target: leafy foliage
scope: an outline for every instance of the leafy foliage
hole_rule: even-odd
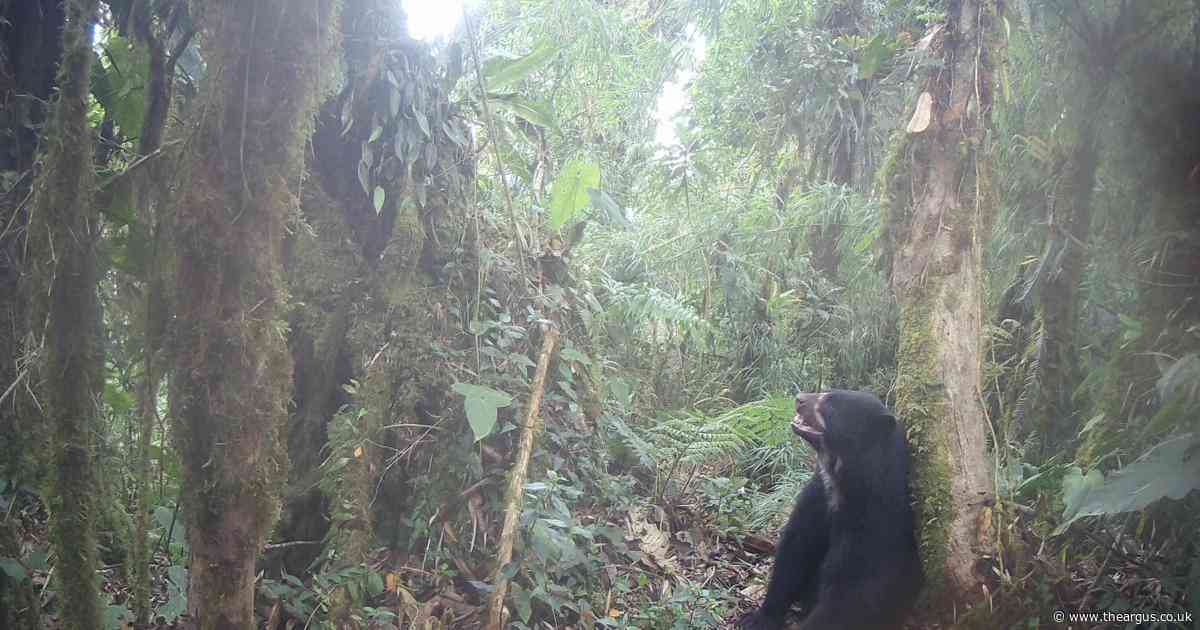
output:
[[[496,424],[497,418],[497,413],[500,408],[509,406],[512,402],[512,396],[488,387],[464,383],[456,383],[453,389],[464,397],[464,407],[467,418],[475,435],[476,441],[482,439],[492,432]]]
[[[1193,490],[1200,488],[1200,457],[1196,456],[1200,441],[1190,433],[1166,441],[1154,447],[1139,459],[1106,478],[1096,468],[1083,475],[1078,468],[1069,469],[1063,480],[1063,499],[1065,510],[1056,533],[1062,533],[1077,519],[1088,516],[1107,515],[1140,510],[1163,498],[1182,499]]]

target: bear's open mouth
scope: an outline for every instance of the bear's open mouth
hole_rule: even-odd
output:
[[[794,432],[816,448],[820,440],[824,434],[825,426],[818,407],[821,398],[821,394],[798,394],[796,398],[796,413],[791,425]]]

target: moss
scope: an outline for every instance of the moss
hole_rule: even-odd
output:
[[[905,423],[914,458],[913,479],[915,509],[919,535],[919,548],[929,585],[928,592],[940,591],[944,578],[941,574],[948,555],[949,529],[954,516],[949,448],[940,437],[946,422],[945,408],[948,403],[941,380],[935,372],[938,363],[937,346],[930,333],[933,312],[929,293],[924,293],[915,300],[901,306],[901,337],[897,360],[896,412]]]
[[[254,3],[208,4],[196,15],[209,73],[206,85],[208,109],[195,136],[189,184],[181,192],[176,225],[178,299],[172,405],[175,437],[181,454],[193,554],[191,607],[199,611],[198,629],[251,627],[254,558],[277,516],[288,462],[283,438],[292,382],[292,362],[285,343],[287,326],[281,318],[289,296],[283,287],[282,248],[287,217],[297,201],[293,188],[303,172],[305,142],[320,92],[323,60],[330,59],[336,23],[332,0],[288,7],[282,0],[262,0]]]
[[[889,277],[897,243],[900,235],[907,227],[911,186],[908,153],[915,137],[902,129],[897,129],[892,133],[885,151],[885,157],[876,177],[875,187],[881,201],[880,232],[880,266]]]
[[[91,628],[100,626],[99,594],[95,577],[97,558],[95,539],[98,488],[95,457],[98,420],[95,402],[102,390],[103,347],[99,335],[101,314],[97,290],[99,275],[94,247],[98,217],[93,202],[94,180],[91,131],[87,118],[87,98],[92,57],[89,34],[98,6],[97,0],[72,0],[64,3],[67,18],[63,33],[63,55],[58,74],[59,96],[47,125],[41,176],[35,188],[36,200],[30,217],[29,236],[35,272],[32,322],[46,322],[44,348],[39,358],[40,378],[36,379],[50,435],[50,486],[46,494],[50,515],[50,539],[58,560],[55,575],[61,606],[61,620],[66,627]]]

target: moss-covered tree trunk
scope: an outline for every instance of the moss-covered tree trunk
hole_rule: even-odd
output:
[[[51,512],[50,539],[57,558],[55,577],[60,594],[61,618],[66,627],[85,629],[99,628],[101,619],[96,576],[97,567],[95,525],[99,487],[94,464],[99,398],[103,385],[98,276],[95,248],[99,216],[92,202],[95,178],[92,161],[92,135],[87,116],[90,85],[92,20],[96,17],[97,0],[70,0],[65,3],[66,19],[62,34],[63,54],[58,73],[59,97],[53,107],[43,141],[44,155],[29,227],[31,247],[35,257],[33,328],[41,352],[40,401],[50,432],[51,485],[46,495]]]
[[[160,160],[151,160],[147,165],[132,174],[131,197],[148,253],[148,262],[142,270],[140,300],[142,343],[142,381],[139,385],[139,423],[134,484],[135,488],[134,530],[130,558],[131,605],[137,625],[145,626],[150,623],[151,605],[150,549],[148,535],[151,497],[151,448],[153,434],[159,420],[158,408],[162,373],[160,354],[168,316],[165,229],[158,212],[171,175]],[[133,31],[139,43],[147,49],[149,74],[145,87],[145,110],[138,145],[139,156],[150,156],[161,149],[167,125],[167,118],[174,92],[175,57],[167,51],[170,29],[157,20],[151,0],[137,0],[132,9]],[[175,46],[180,51],[191,39],[190,30]]]
[[[948,596],[966,604],[980,590],[975,565],[987,546],[980,516],[993,489],[987,443],[987,419],[979,397],[981,378],[982,243],[991,210],[982,142],[991,104],[992,66],[987,42],[995,5],[988,0],[951,0],[945,4],[947,23],[930,48],[944,60],[928,73],[909,134],[885,175],[889,184],[889,222],[894,250],[892,282],[902,312],[895,409],[906,422],[915,454],[914,476],[922,557],[934,594]]]
[[[43,451],[38,441],[46,436],[36,410],[28,396],[29,374],[22,360],[22,341],[28,329],[29,301],[24,281],[27,277],[26,258],[29,251],[26,240],[30,206],[26,202],[31,188],[38,131],[46,121],[46,103],[51,101],[62,44],[63,8],[60,0],[0,2],[0,171],[15,173],[19,178],[0,192],[0,255],[0,384],[0,468],[0,477],[31,485],[40,480],[44,463],[37,455]]]
[[[312,143],[313,174],[301,209],[305,224],[289,242],[289,289],[303,307],[293,310],[290,346],[297,365],[294,380],[295,411],[290,419],[289,452],[296,462],[312,462],[313,469],[294,469],[280,529],[282,539],[326,540],[325,556],[333,566],[362,563],[380,536],[400,537],[413,481],[405,472],[411,457],[443,446],[409,447],[430,437],[429,427],[447,406],[445,359],[435,348],[463,341],[457,321],[446,316],[461,295],[474,295],[473,233],[465,228],[467,207],[456,202],[473,171],[473,160],[443,130],[464,128],[442,85],[441,71],[426,46],[407,37],[405,16],[399,4],[390,0],[345,0],[343,14],[345,84],[340,95],[324,104]],[[358,604],[351,589],[336,592],[329,620],[340,626],[352,625]],[[411,104],[429,120],[433,133],[428,137],[409,114],[393,112],[391,98],[401,90],[422,95]],[[391,139],[416,132],[418,145],[406,159],[395,159]],[[320,548],[312,546],[287,552],[280,563],[302,569]],[[386,197],[377,209],[359,174],[365,168]],[[322,461],[337,462],[345,457],[345,466],[314,467]],[[358,382],[349,394],[342,386],[352,378]],[[318,480],[325,496],[311,492]]]
[[[193,4],[208,72],[189,174],[190,182],[181,193],[175,228],[177,304],[172,405],[175,436],[183,463],[185,502],[192,555],[188,607],[198,629],[231,630],[254,628],[254,572],[257,555],[276,517],[287,465],[282,435],[287,415],[292,364],[286,348],[280,263],[286,216],[296,206],[304,169],[303,147],[320,91],[320,76],[334,64],[330,49],[335,23],[334,0],[295,3],[284,0],[215,0]]]
[[[61,54],[64,13],[60,0],[0,2],[0,76],[6,79],[0,82],[0,170],[19,174],[21,179],[0,194],[0,224],[8,227],[0,230],[0,477],[21,485],[34,484],[42,478],[45,464],[41,439],[45,437],[44,426],[28,394],[29,372],[24,365],[22,343],[29,324],[29,295],[26,274],[28,204],[24,203],[31,188],[32,170],[37,144],[36,128],[46,121],[45,103],[50,102]],[[40,628],[40,604],[31,579],[13,579],[0,571],[0,629],[21,630]],[[0,556],[19,557],[20,550],[14,530],[16,520],[0,518]]]

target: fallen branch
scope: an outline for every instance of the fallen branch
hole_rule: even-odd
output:
[[[265,544],[262,551],[271,551],[301,546],[321,545],[324,541],[316,540],[296,540],[294,541],[290,541]]]
[[[523,491],[535,438],[541,427],[539,410],[544,391],[549,363],[559,336],[557,328],[549,327],[544,334],[531,392],[519,438],[516,458],[509,474],[504,503],[505,516],[499,543],[499,550],[491,578],[494,590],[489,598],[485,630],[501,630],[502,611],[509,579],[504,576],[504,568],[511,560],[514,543],[517,533],[517,527],[523,504]]]

